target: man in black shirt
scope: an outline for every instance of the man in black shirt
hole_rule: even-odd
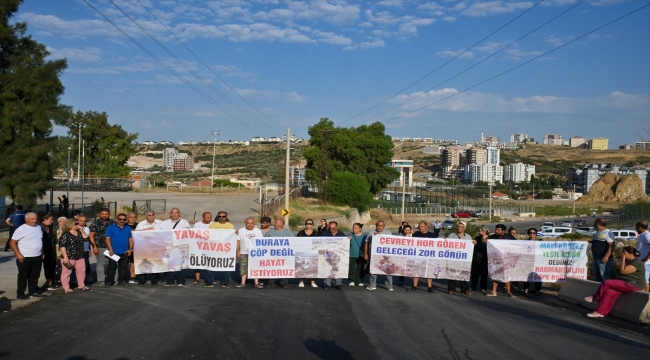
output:
[[[503,224],[497,224],[495,228],[495,233],[486,238],[489,239],[495,239],[512,240],[516,240],[515,238],[507,233],[507,227]],[[493,281],[492,283],[493,287],[492,292],[485,296],[497,296],[497,289],[499,282]],[[506,294],[510,297],[514,297],[510,290],[511,284],[510,282],[505,282]],[[487,236],[484,233],[483,236]]]
[[[413,233],[413,237],[424,238],[436,238],[435,233],[428,231],[428,226],[426,222],[422,221],[418,225],[418,231]],[[420,278],[414,277],[413,280],[413,286],[406,291],[413,291],[417,290],[418,283]],[[432,282],[432,278],[426,278],[428,290],[429,293],[433,293]]]

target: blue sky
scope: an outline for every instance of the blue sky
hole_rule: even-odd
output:
[[[642,128],[650,129],[650,6],[526,65],[448,99],[444,99],[555,48],[644,5],[647,1],[587,0],[550,23],[498,53],[492,54],[580,2],[576,0],[546,0],[473,48],[393,98],[387,98],[436,69],[540,1],[419,1],[397,0],[375,1],[333,0],[293,1],[272,0],[166,1],[140,0],[165,26],[161,25],[137,0],[112,0],[118,7],[186,64],[177,62],[107,0],[89,0],[95,7],[183,78],[227,110],[233,117],[203,98],[128,39],[82,0],[26,0],[13,20],[26,22],[33,37],[48,46],[52,58],[67,58],[70,65],[62,77],[66,90],[61,102],[80,110],[107,111],[110,121],[140,135],[138,140],[210,140],[210,130],[221,130],[221,140],[280,135],[289,127],[299,137],[307,137],[307,127],[325,116],[346,127],[372,121],[384,121],[389,135],[404,137],[430,137],[463,141],[480,140],[480,131],[508,140],[510,133],[523,132],[539,140],[548,133],[610,138],[610,148],[639,140],[636,134],[649,138]],[[165,25],[210,68],[208,69],[166,30]],[[489,59],[444,84],[439,84],[491,55]],[[383,104],[350,120],[385,99]],[[226,103],[215,90],[238,107]],[[380,114],[410,99],[405,105]]]

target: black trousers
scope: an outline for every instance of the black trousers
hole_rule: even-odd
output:
[[[524,290],[528,290],[530,286],[534,287],[534,290],[538,292],[540,291],[542,287],[542,283],[540,282],[524,282]]]
[[[158,283],[163,276],[163,274],[159,273],[153,273],[149,274],[140,274],[136,275],[137,280],[139,284],[145,284],[147,280],[147,276],[149,275],[151,280],[151,284],[153,285]]]
[[[39,281],[42,265],[42,259],[41,255],[36,257],[25,257],[22,262],[15,260],[18,268],[17,287],[17,295],[20,296],[25,295],[25,291],[29,286],[29,294],[35,293],[39,291],[38,284],[38,279]]]
[[[479,283],[479,277],[480,279],[480,290],[488,290],[487,282],[488,274],[488,267],[487,260],[484,256],[484,258],[478,261],[473,261],[471,269],[471,289],[476,290]]]
[[[43,265],[42,265],[45,278],[48,279],[53,280],[53,284],[54,283],[56,264],[56,258],[53,254],[49,253],[45,253],[43,257]]]
[[[460,290],[461,292],[465,292],[470,290],[467,281],[453,280],[448,280],[448,291],[455,291],[457,282],[460,283]]]
[[[113,284],[113,280],[115,277],[115,273],[117,269],[118,278],[117,280],[119,284],[120,283],[127,282],[129,277],[127,273],[128,263],[128,256],[125,254],[114,254],[120,257],[120,260],[117,262],[111,259],[108,259],[109,262],[105,282],[105,284]]]
[[[10,240],[11,240],[14,233],[16,229],[16,227],[12,226],[10,226],[9,231],[9,236],[5,245],[4,250],[6,253],[10,248]]]

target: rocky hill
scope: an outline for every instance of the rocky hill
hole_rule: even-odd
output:
[[[578,202],[608,202],[631,203],[640,200],[649,200],[644,190],[642,182],[638,175],[634,174],[625,176],[621,176],[608,172],[594,183],[590,189],[588,194],[580,198]]]

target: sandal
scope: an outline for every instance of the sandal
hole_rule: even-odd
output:
[[[200,280],[195,280],[191,283],[194,285],[198,285],[200,282]]]
[[[234,287],[236,288],[245,288],[246,285],[244,284],[239,284]]]
[[[254,286],[256,287],[255,288],[263,289],[264,287],[264,285],[262,284],[258,284]]]
[[[85,286],[80,290],[85,291],[90,290],[90,287],[86,286]]]
[[[68,289],[63,292],[65,293],[73,293],[73,290],[72,289]]]
[[[516,298],[516,296],[510,292],[507,292],[507,296],[508,296],[512,298]]]
[[[485,296],[491,297],[495,297],[498,295],[495,293],[491,292],[489,294],[488,292]]]

